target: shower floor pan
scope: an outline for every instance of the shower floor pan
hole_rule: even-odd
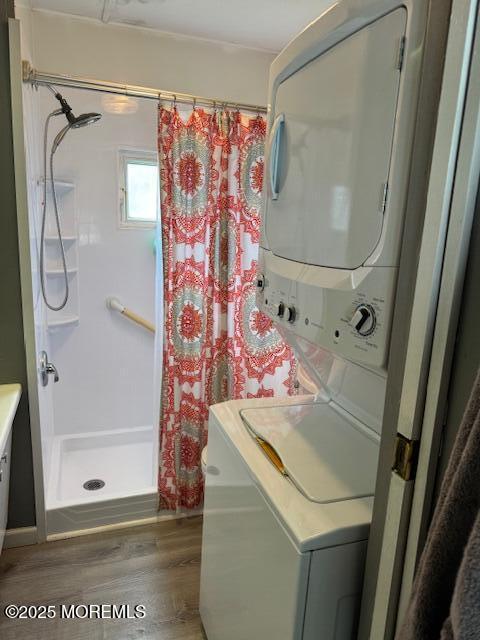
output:
[[[154,468],[154,446],[153,429],[149,427],[139,427],[126,430],[95,432],[78,435],[55,436],[53,444],[49,485],[47,493],[47,534],[64,533],[153,517],[157,515],[157,499]]]

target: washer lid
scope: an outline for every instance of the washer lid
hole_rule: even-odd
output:
[[[335,502],[374,495],[379,447],[377,436],[340,410],[331,402],[241,410],[242,418],[262,448],[279,471],[285,474],[310,501],[320,503]]]

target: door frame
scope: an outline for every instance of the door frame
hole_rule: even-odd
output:
[[[390,364],[396,361],[387,383],[387,394],[377,487],[382,498],[375,502],[365,581],[360,637],[387,640],[393,637],[409,600],[415,568],[424,542],[431,511],[433,489],[444,417],[446,389],[448,384],[478,182],[479,120],[480,103],[478,87],[468,79],[480,71],[479,50],[478,0],[453,0],[451,10],[441,89],[430,168],[419,251],[416,256],[414,230],[410,231],[414,246],[404,250],[413,264],[400,279],[394,323]],[[393,447],[397,433],[418,444],[418,460],[416,474],[409,481],[392,471]],[[409,236],[407,212],[406,241]]]
[[[41,432],[38,386],[37,355],[36,349],[32,275],[32,258],[30,248],[30,233],[28,213],[28,194],[23,114],[23,92],[20,21],[11,17],[8,22],[10,51],[10,73],[15,180],[20,270],[22,309],[27,372],[27,378],[34,484],[36,523],[36,538],[38,543],[46,541],[47,535]]]
[[[447,397],[452,367],[461,303],[480,176],[480,85],[478,81],[480,74],[480,23],[477,14],[470,61],[462,125],[452,194],[438,303],[433,340],[421,434],[417,473],[415,481],[400,597],[399,614],[400,619],[405,611],[411,591],[416,566],[426,539],[432,509],[433,495],[447,409]]]

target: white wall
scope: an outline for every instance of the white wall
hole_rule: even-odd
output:
[[[16,14],[27,29],[30,17],[32,24],[32,37],[33,65],[44,71],[85,76],[92,78],[140,85],[228,100],[264,105],[267,99],[268,70],[274,56],[267,52],[188,37],[167,34],[144,28],[115,25],[106,25],[92,20],[17,7]]]

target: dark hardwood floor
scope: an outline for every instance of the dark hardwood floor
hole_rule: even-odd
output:
[[[198,609],[199,576],[201,541],[201,517],[166,522],[4,551],[0,557],[0,640],[204,640]],[[144,605],[146,612],[144,619],[77,619],[9,620],[4,613],[4,607],[12,603],[18,605],[54,605],[57,613],[61,605],[91,604]]]

